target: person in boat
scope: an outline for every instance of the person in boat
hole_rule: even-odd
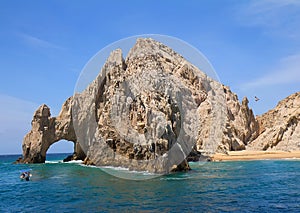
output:
[[[21,176],[19,177],[23,180],[29,181],[31,176],[32,176],[30,172],[31,171],[25,171],[27,172],[22,172]]]
[[[25,179],[25,172],[23,172],[20,176],[21,179]]]

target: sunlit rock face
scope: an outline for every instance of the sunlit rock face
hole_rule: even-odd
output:
[[[299,126],[300,118],[300,91],[291,95],[279,102],[277,106],[273,109],[262,115],[257,118],[259,126],[259,136],[253,141],[249,145],[246,149],[255,150],[276,150],[291,151],[300,150],[300,124]]]
[[[20,160],[20,162],[25,163],[44,163],[46,158],[46,153],[50,146],[56,142],[63,139],[74,142],[74,159],[84,159],[85,155],[77,142],[75,133],[72,122],[71,115],[71,99],[69,97],[63,105],[59,116],[55,117],[51,117],[50,110],[48,106],[44,104],[39,107],[35,112],[31,124],[33,128],[29,131],[24,138],[22,146],[23,152],[23,159]]]
[[[152,39],[138,39],[124,59],[121,48],[111,53],[98,75],[82,92],[76,94],[65,102],[59,117],[51,117],[49,108],[43,104],[35,113],[32,123],[32,130],[24,137],[23,146],[24,162],[35,163],[44,161],[46,151],[52,143],[62,139],[70,140],[76,143],[76,153],[84,153],[88,158],[88,162],[100,166],[120,166],[132,169],[161,173],[167,173],[174,170],[188,170],[189,166],[185,159],[192,153],[196,160],[200,155],[208,156],[216,152],[225,152],[231,150],[243,150],[248,143],[256,138],[259,132],[259,128],[252,111],[248,106],[248,101],[245,97],[240,104],[237,97],[229,88],[214,80],[171,49],[163,44]]]
[[[189,169],[185,159],[191,152],[204,155],[210,155],[217,151],[238,150],[244,149],[248,142],[257,136],[258,126],[251,109],[248,108],[248,100],[246,99],[240,104],[236,95],[231,92],[229,88],[212,79],[177,53],[163,44],[151,39],[139,39],[129,52],[126,58],[123,58],[122,51],[118,49],[112,52],[96,79],[82,92],[74,96],[73,119],[78,141],[85,141],[81,145],[91,160],[97,165],[125,166],[135,170],[145,170],[155,172],[168,172],[183,162],[184,166],[179,168]]]
[[[201,78],[199,70],[190,64],[181,56],[162,44],[151,39],[138,39],[136,44],[129,52],[125,60],[122,55],[122,51],[118,49],[112,52],[96,79],[82,92],[74,96],[73,115],[73,120],[77,138],[80,142],[88,157],[97,165],[121,166],[136,170],[143,170],[160,173],[168,172],[179,167],[185,170],[189,168],[185,159],[196,143],[199,130],[199,115],[198,108],[206,98],[207,94],[201,83]]]

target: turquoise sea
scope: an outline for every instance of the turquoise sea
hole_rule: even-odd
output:
[[[15,155],[0,156],[0,212],[300,212],[300,160],[270,160],[256,161],[222,162],[191,163],[192,171],[168,175],[142,181],[121,179],[110,175],[98,168],[83,166],[78,163],[60,163],[67,154],[48,154],[46,164],[24,165],[15,165],[11,163],[19,157]],[[19,180],[20,170],[31,168],[33,176],[29,182]],[[136,174],[140,175],[150,175],[148,174]]]

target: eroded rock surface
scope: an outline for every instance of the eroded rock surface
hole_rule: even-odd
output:
[[[249,101],[246,97],[243,99],[241,105],[239,102],[236,94],[232,93],[229,88],[224,86],[224,90],[226,98],[226,103],[227,109],[226,120],[223,139],[222,142],[218,148],[217,152],[228,151],[235,151],[244,150],[247,144],[258,136],[258,124],[254,116],[252,109],[249,109],[248,105]]]
[[[300,150],[300,92],[291,95],[279,102],[277,106],[273,109],[262,115],[257,117],[259,125],[259,136],[253,141],[249,145],[246,149],[253,150],[280,150],[287,151]]]
[[[289,141],[298,141],[299,135],[299,93],[280,103],[277,108],[256,119],[248,105],[248,101],[245,97],[240,104],[236,94],[227,87],[209,77],[170,48],[152,39],[139,39],[124,59],[120,49],[113,51],[110,55],[96,79],[81,92],[76,94],[65,102],[58,117],[50,117],[50,110],[46,105],[42,105],[35,113],[32,123],[32,129],[25,137],[23,143],[23,162],[34,163],[45,161],[45,155],[50,145],[59,140],[64,139],[75,142],[77,151],[82,156],[87,155],[86,163],[101,166],[121,166],[136,170],[142,170],[159,173],[190,169],[186,159],[196,160],[204,156],[209,156],[216,152],[224,152],[248,148],[257,149],[267,149],[276,147],[281,150],[285,145],[296,149],[299,145],[295,142],[290,146]]]
[[[31,121],[32,128],[28,134],[24,138],[22,146],[23,152],[23,159],[18,160],[21,163],[44,163],[46,158],[46,153],[50,146],[54,143],[58,141],[63,139],[74,142],[74,149],[75,153],[74,158],[83,159],[85,156],[77,142],[75,132],[72,124],[71,115],[71,98],[69,98],[63,105],[59,116],[55,117],[51,117],[50,109],[47,105],[43,104],[35,111],[32,122]]]
[[[195,68],[188,70],[191,65],[179,55],[167,47],[151,39],[140,39],[128,54],[127,58],[123,59],[121,50],[113,51],[96,79],[82,92],[74,96],[73,119],[78,141],[84,141],[82,146],[90,159],[97,165],[121,166],[136,170],[144,170],[161,173],[168,172],[176,168],[189,169],[185,158],[196,143],[199,126],[199,122],[197,110],[199,105],[203,102],[206,96],[205,90],[200,88],[201,85],[194,82],[198,77]]]
[[[103,165],[124,166],[133,169],[160,172],[164,169],[171,170],[182,162],[171,161],[175,158],[185,159],[192,150],[193,156],[188,159],[199,159],[199,155],[210,155],[216,151],[243,150],[248,142],[257,136],[258,127],[252,111],[248,106],[247,98],[240,104],[236,95],[231,92],[229,88],[212,79],[171,49],[164,45],[151,39],[138,39],[135,45],[124,60],[121,49],[113,51],[96,79],[82,92],[74,97],[75,105],[73,116],[78,141],[85,141],[82,147],[96,165]],[[173,156],[169,150],[175,150]],[[187,166],[186,161],[182,163]]]

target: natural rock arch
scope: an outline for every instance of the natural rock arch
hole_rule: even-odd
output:
[[[80,159],[84,159],[85,155],[77,141],[76,135],[73,127],[71,111],[71,104],[72,98],[68,98],[65,102],[62,107],[61,111],[57,117],[51,117],[50,109],[47,105],[43,104],[35,111],[32,122],[31,121],[32,128],[28,134],[24,138],[22,146],[23,152],[23,159],[18,160],[23,163],[44,163],[46,159],[46,154],[51,145],[60,141],[61,140],[65,140],[69,141],[74,142],[74,155],[76,152],[76,158]]]

